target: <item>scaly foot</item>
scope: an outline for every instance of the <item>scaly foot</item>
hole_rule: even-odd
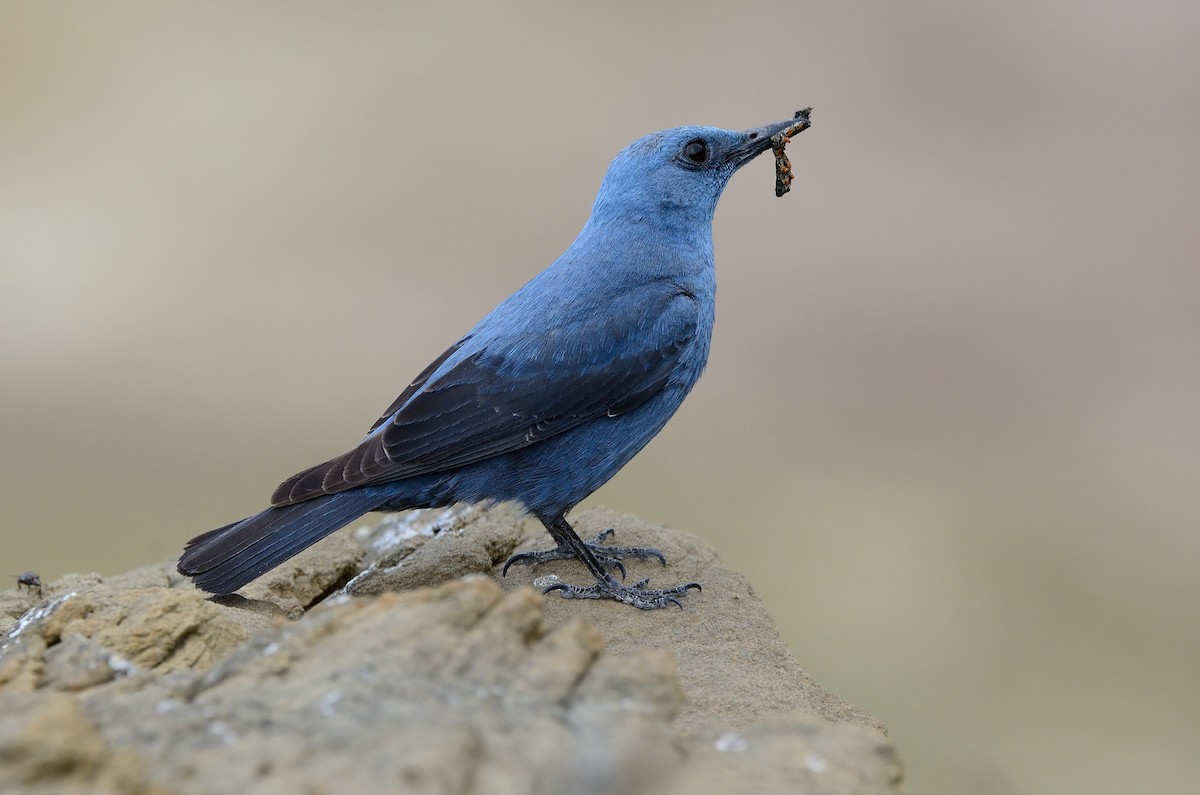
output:
[[[605,568],[620,572],[622,579],[627,575],[621,560],[627,558],[656,559],[665,566],[666,562],[665,557],[659,549],[651,548],[604,546],[603,542],[615,536],[615,531],[611,528],[600,533],[591,541],[584,544]],[[576,555],[570,548],[559,546],[552,549],[527,552],[514,555],[507,560],[502,570],[502,576],[506,576],[508,570],[513,564],[532,565],[558,559],[577,559]]]
[[[542,593],[547,594],[553,591],[562,591],[562,598],[611,599],[642,609],[660,609],[672,603],[682,609],[682,604],[679,599],[688,595],[689,589],[694,588],[700,592],[701,586],[697,583],[693,582],[667,589],[645,589],[648,579],[639,582],[632,586],[623,585],[607,574],[606,577],[588,588],[567,584],[557,584],[549,586]]]

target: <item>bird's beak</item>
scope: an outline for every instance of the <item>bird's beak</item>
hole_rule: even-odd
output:
[[[805,109],[796,113],[793,119],[775,123],[742,132],[743,141],[728,151],[727,160],[735,169],[744,165],[766,150],[772,148],[772,137],[790,130],[789,137],[806,129],[811,125],[809,115],[812,109]]]

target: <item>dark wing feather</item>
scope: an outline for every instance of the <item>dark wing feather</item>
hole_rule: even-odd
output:
[[[429,378],[443,363],[447,359],[460,349],[470,338],[469,334],[447,350],[427,366],[401,393],[370,428],[369,433],[391,418],[393,414],[421,388]]]
[[[614,416],[634,409],[664,389],[682,354],[695,337],[697,326],[692,300],[676,293],[647,314],[650,325],[674,308],[677,321],[661,326],[656,340],[640,350],[612,353],[622,347],[617,318],[608,318],[594,336],[603,343],[582,350],[572,359],[532,355],[518,363],[485,349],[463,360],[429,384],[433,372],[463,344],[451,348],[420,375],[358,446],[339,457],[299,473],[281,484],[272,497],[273,505],[285,505],[370,484],[385,483],[459,467],[517,450],[601,416]]]

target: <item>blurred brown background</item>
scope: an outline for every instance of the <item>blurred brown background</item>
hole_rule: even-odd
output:
[[[914,793],[1189,792],[1200,778],[1200,488],[1200,148],[1200,5],[1178,2],[691,3],[655,4],[4,3],[0,16],[0,574],[117,571],[176,553],[187,537],[259,509],[280,479],[353,443],[412,376],[506,294],[551,261],[579,231],[609,158],[637,135],[682,123],[754,127],[813,104],[815,126],[790,148],[799,178],[791,195],[775,200],[769,157],[743,170],[726,193],[716,219],[720,315],[707,376],[668,430],[593,500],[699,533],[755,582],[804,666],[822,683],[881,716],[901,749]]]

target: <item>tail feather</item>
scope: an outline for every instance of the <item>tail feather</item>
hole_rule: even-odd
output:
[[[364,490],[352,490],[279,507],[273,507],[240,521],[194,537],[187,545],[177,567],[180,573],[192,577],[196,586],[211,593],[222,595],[232,593],[272,568],[287,560],[359,516],[379,506],[380,496]]]

